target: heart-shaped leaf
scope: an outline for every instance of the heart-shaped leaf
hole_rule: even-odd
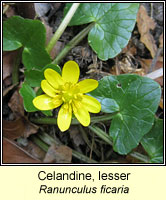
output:
[[[22,53],[23,58],[23,62],[26,68],[29,70],[33,68],[38,69],[42,69],[42,67],[51,62],[50,56],[49,55],[45,49],[46,35],[46,31],[44,25],[38,20],[23,19],[22,17],[17,16],[13,16],[4,22],[3,27],[3,50],[6,51],[10,51],[15,50],[21,47],[24,47],[23,54]]]
[[[60,74],[61,74],[61,68],[57,65],[53,64],[49,64],[47,65],[41,70],[33,69],[29,70],[24,73],[25,75],[26,82],[30,85],[28,86],[35,87],[40,87],[41,83],[41,81],[45,79],[44,74],[45,69],[50,68],[56,71]]]
[[[32,88],[25,82],[22,84],[22,87],[19,91],[21,95],[23,98],[24,105],[24,109],[28,112],[34,112],[39,110],[33,105],[32,101],[36,96],[36,94]]]
[[[77,10],[70,23],[70,25],[78,25],[85,24],[90,22],[94,22],[94,27],[90,31],[88,37],[88,41],[93,50],[97,53],[98,57],[102,60],[106,60],[114,57],[126,46],[131,36],[131,33],[134,27],[136,19],[137,12],[139,7],[139,3],[82,3]],[[65,15],[67,13],[72,4],[68,3],[64,11]]]
[[[164,140],[163,131],[163,120],[159,119],[157,119],[156,118],[155,123],[149,133],[148,133],[142,138],[141,143],[146,151],[150,157],[151,158],[150,162],[155,163],[163,163],[163,138]]]
[[[22,85],[21,90],[20,88],[19,92],[23,98],[24,108],[27,112],[32,112],[39,111],[33,104],[33,102],[32,102],[35,97],[36,97],[36,93],[35,92],[30,86],[27,82],[24,82]],[[49,111],[43,111],[41,112],[47,116],[52,116],[52,114],[51,110],[47,110]]]
[[[134,148],[138,145],[144,135],[149,132],[153,124],[154,120],[154,115],[157,109],[160,99],[161,95],[161,91],[160,87],[158,83],[148,78],[132,74],[126,75],[113,76],[109,76],[105,77],[99,81],[99,85],[97,89],[89,94],[98,99],[101,103],[102,107],[102,111],[106,112],[110,112],[112,106],[120,109],[114,110],[119,112],[113,118],[110,128],[109,133],[113,140],[113,147],[115,151],[121,154],[126,154],[130,152]],[[110,103],[108,111],[102,101],[104,98],[108,98],[112,104]]]

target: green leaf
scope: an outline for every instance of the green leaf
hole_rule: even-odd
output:
[[[151,159],[150,162],[155,163],[163,163],[163,130],[163,120],[159,119],[157,119],[156,118],[155,123],[149,133],[148,133],[142,138],[141,143],[143,146],[146,152],[147,152]]]
[[[30,112],[41,111],[39,110],[34,106],[32,101],[34,101],[32,100],[36,97],[36,93],[35,92],[30,86],[27,82],[24,82],[22,85],[21,90],[20,88],[19,92],[23,98],[24,108],[27,112]],[[52,116],[52,111],[50,110],[46,111],[43,111],[41,112],[47,116]]]
[[[61,75],[61,69],[59,65],[53,64],[49,64],[47,65],[42,69],[43,73],[43,77],[44,77],[44,73],[45,69],[50,68],[54,70]]]
[[[15,50],[21,47],[24,47],[23,54],[22,53],[23,58],[23,62],[26,68],[29,70],[33,68],[37,69],[41,69],[47,64],[51,62],[50,56],[49,55],[45,49],[46,35],[46,31],[44,25],[38,20],[23,19],[22,17],[17,16],[13,16],[4,22],[3,27],[3,50],[6,51],[10,51]]]
[[[111,113],[119,111],[120,107],[119,109],[119,106],[114,99],[102,97],[98,97],[98,101],[99,99],[102,106],[101,111],[107,113]]]
[[[48,111],[40,111],[47,116],[53,116],[52,111],[50,110],[46,110]]]
[[[39,87],[41,83],[42,79],[43,81],[42,71],[37,70],[33,69],[32,70],[26,71],[25,71],[24,75],[25,73],[25,79],[29,86],[34,87]]]
[[[107,60],[116,56],[127,44],[131,36],[131,33],[134,27],[136,20],[137,12],[139,7],[139,3],[82,3],[77,10],[70,23],[70,26],[77,25],[86,24],[91,22],[95,23],[93,28],[90,31],[88,37],[88,41],[93,50],[97,53],[98,57],[102,60]],[[64,11],[65,15],[67,13],[72,4],[68,3]]]
[[[110,128],[109,133],[113,140],[113,147],[115,151],[121,154],[126,154],[130,152],[134,148],[138,145],[144,135],[149,132],[153,124],[154,120],[154,115],[158,107],[161,95],[161,91],[160,87],[158,83],[148,78],[132,74],[126,75],[113,76],[109,76],[105,77],[99,81],[99,85],[97,89],[89,94],[101,101],[102,109],[105,108],[105,112],[110,112],[111,108],[106,109],[105,104],[104,107],[101,99],[107,98],[110,99],[110,102],[114,100],[118,106],[116,107],[117,109],[119,105],[119,112],[113,118]],[[114,103],[113,108],[114,110]]]
[[[24,82],[22,85],[22,87],[19,91],[22,97],[23,97],[24,109],[28,112],[34,112],[39,110],[33,105],[32,101],[36,96],[35,92],[34,91],[28,84]]]
[[[44,77],[44,73],[45,69],[49,68],[53,69],[60,74],[61,74],[61,70],[59,66],[54,64],[49,64],[45,66],[42,70],[38,70],[34,69],[27,71],[25,71],[25,76],[26,82],[30,85],[28,86],[35,87],[39,87],[41,85],[41,81],[45,79]]]

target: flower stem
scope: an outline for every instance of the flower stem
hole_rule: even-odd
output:
[[[49,54],[56,43],[63,33],[70,21],[76,11],[80,4],[81,3],[73,3],[73,4],[65,17],[57,30],[54,35],[51,39],[49,43],[46,48],[46,49],[48,52]]]
[[[49,145],[48,145],[35,135],[31,135],[30,137],[33,142],[37,145],[43,150],[46,152],[48,151],[49,147]]]
[[[112,147],[113,143],[112,140],[109,135],[104,132],[103,130],[96,126],[88,126],[88,128],[92,131],[98,136],[102,139],[107,143],[111,145]]]
[[[79,129],[83,138],[85,142],[88,146],[91,150],[92,143],[91,145],[91,143],[87,135],[87,134],[84,129],[81,125],[79,125]],[[94,153],[99,157],[100,157],[100,153],[101,154],[99,150],[97,148],[93,150]]]
[[[149,158],[148,157],[144,155],[134,151],[135,152],[130,153],[129,155],[144,162],[145,163],[149,163]]]
[[[102,139],[108,144],[112,146],[113,146],[113,142],[109,135],[103,131],[103,130],[98,127],[94,126],[88,126],[88,128],[94,132],[98,136]],[[149,163],[149,158],[146,156],[137,152],[134,151],[129,154],[129,155],[137,159],[146,163]]]
[[[72,153],[73,157],[77,158],[77,159],[81,160],[86,163],[96,163],[98,162],[94,160],[89,158],[88,157],[84,155],[79,152],[72,150]]]
[[[56,125],[57,123],[57,119],[55,118],[44,117],[42,118],[32,118],[34,117],[30,118],[30,121],[37,124],[51,124]],[[102,116],[92,117],[91,118],[91,122],[95,123],[98,122],[111,120],[115,114],[116,114],[118,113],[114,113],[110,114],[107,114]],[[77,125],[81,123],[76,119],[72,119],[72,120],[71,124],[73,125]]]
[[[51,136],[46,133],[42,133],[44,132],[38,134],[38,137],[34,135],[32,135],[32,141],[35,143],[46,152],[47,152],[50,145],[54,144],[58,145],[62,145],[62,144],[56,137],[55,139],[51,137]],[[89,158],[86,156],[74,150],[72,150],[72,156],[86,163],[96,163],[98,162],[94,160]]]
[[[81,41],[89,32],[94,25],[94,23],[89,24],[85,29],[84,29],[73,38],[63,49],[54,60],[52,63],[55,64],[59,64],[62,59],[67,55],[69,51]]]

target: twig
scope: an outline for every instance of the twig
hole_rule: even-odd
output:
[[[149,70],[148,73],[151,73],[156,65],[158,58],[160,55],[162,51],[162,48],[158,48],[158,49],[154,58],[153,59]]]
[[[162,76],[163,76],[163,68],[161,68],[159,69],[154,71],[144,76],[145,77],[147,77],[153,79],[153,80]]]

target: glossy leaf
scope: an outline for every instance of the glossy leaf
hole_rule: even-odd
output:
[[[22,87],[19,92],[20,92],[20,93],[23,98],[24,105],[24,109],[28,112],[31,112],[38,111],[37,107],[36,109],[32,102],[32,100],[36,97],[36,93],[34,91],[28,84],[24,82],[22,85]]]
[[[25,72],[25,78],[27,83],[32,87],[39,87],[41,84],[41,82],[44,78],[45,80],[44,73],[45,69],[49,68],[53,69],[59,73],[60,74],[61,74],[61,70],[59,66],[54,64],[49,64],[45,66],[45,68],[44,66],[42,70],[32,69],[30,70]]]
[[[23,62],[26,68],[29,70],[33,68],[38,69],[42,69],[42,67],[51,62],[50,56],[49,55],[45,49],[46,35],[46,31],[44,25],[38,20],[23,19],[22,17],[17,16],[13,16],[4,22],[3,27],[3,50],[6,51],[10,51],[15,50],[21,47],[25,47],[22,54]]]
[[[115,151],[121,154],[126,154],[130,152],[134,148],[138,145],[144,135],[149,132],[153,124],[154,120],[154,115],[157,109],[160,99],[161,94],[161,90],[159,84],[151,79],[132,74],[128,75],[124,75],[114,76],[109,76],[105,77],[99,81],[99,85],[97,89],[89,94],[98,99],[101,103],[102,107],[102,111],[106,112],[110,112],[111,108],[106,109],[105,104],[104,107],[101,99],[107,98],[111,101],[116,103],[119,107],[119,112],[113,118],[110,128],[109,133],[113,140],[113,147]],[[109,104],[114,108],[114,103],[113,105]]]
[[[141,143],[146,151],[150,157],[151,158],[150,162],[155,163],[163,163],[163,138],[164,140],[163,131],[163,120],[159,119],[157,119],[156,118],[155,123],[149,133],[146,134],[141,141]]]
[[[41,111],[44,115],[49,116],[53,116],[53,114],[51,110],[46,110],[48,111]]]
[[[139,7],[139,3],[81,3],[70,23],[71,26],[76,25],[86,24],[94,21],[94,27],[90,31],[88,37],[88,41],[93,50],[97,53],[98,57],[102,60],[107,60],[116,56],[127,44],[131,36],[131,33],[134,27],[136,19],[137,12]],[[64,11],[65,15],[72,4],[68,3]]]

